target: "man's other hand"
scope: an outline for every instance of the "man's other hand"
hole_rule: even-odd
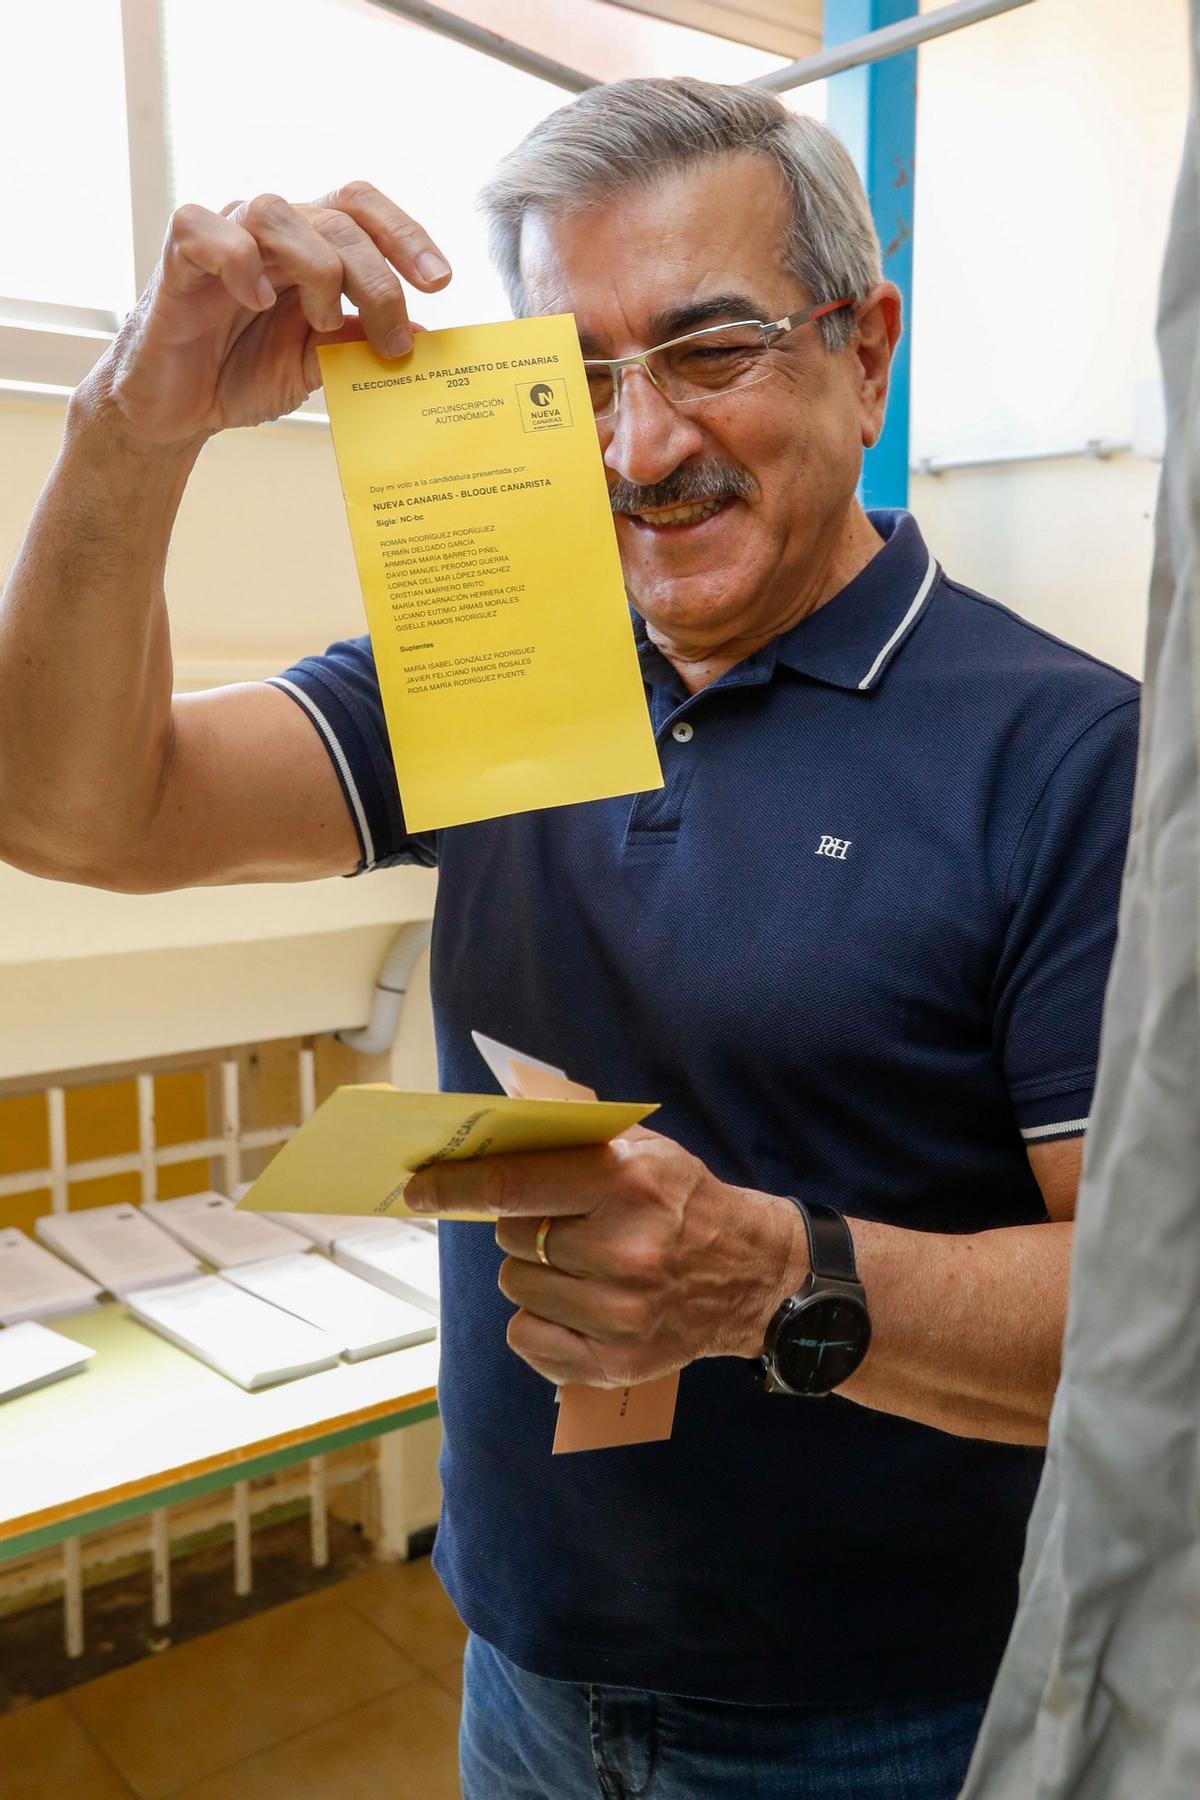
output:
[[[182,444],[231,426],[255,425],[292,411],[320,384],[317,346],[365,337],[382,356],[400,357],[410,350],[412,334],[401,278],[426,293],[444,287],[451,268],[423,227],[367,182],[357,181],[335,190],[315,203],[294,205],[273,194],[231,204],[217,214],[197,205],[183,205],[171,217],[159,267],[109,352],[83,386],[134,442],[159,446]],[[342,316],[343,295],[359,310],[357,319]]]
[[[808,1266],[802,1222],[791,1202],[719,1182],[696,1157],[664,1137],[637,1127],[607,1146],[498,1156],[437,1166],[413,1178],[405,1192],[406,1204],[425,1215],[471,1211],[497,1215],[496,1241],[507,1254],[499,1275],[500,1289],[518,1309],[508,1328],[508,1344],[547,1379],[610,1388],[650,1380],[708,1355],[758,1356],[768,1322],[781,1300],[801,1285]],[[538,1226],[551,1219],[543,1240],[549,1268],[537,1256]]]

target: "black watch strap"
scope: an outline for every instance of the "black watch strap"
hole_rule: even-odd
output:
[[[815,1201],[802,1201],[793,1196],[788,1196],[800,1212],[805,1224],[812,1272],[819,1278],[858,1283],[858,1278],[853,1240],[849,1227],[843,1215],[827,1204]]]

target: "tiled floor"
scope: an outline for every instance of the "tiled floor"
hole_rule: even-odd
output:
[[[321,1592],[287,1603],[0,1718],[0,1800],[281,1800],[457,1800],[456,1739],[464,1632],[427,1559],[369,1570]]]

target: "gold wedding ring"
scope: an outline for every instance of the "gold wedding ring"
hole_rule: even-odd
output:
[[[543,1266],[550,1268],[554,1266],[551,1262],[546,1249],[546,1242],[550,1228],[554,1221],[554,1216],[546,1216],[541,1221],[537,1229],[535,1237],[535,1249],[538,1260]]]

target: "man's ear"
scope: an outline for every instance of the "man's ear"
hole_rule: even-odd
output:
[[[857,359],[863,446],[868,449],[874,446],[882,433],[892,358],[902,330],[902,296],[896,284],[887,281],[876,284],[856,309],[856,334],[851,347]]]

